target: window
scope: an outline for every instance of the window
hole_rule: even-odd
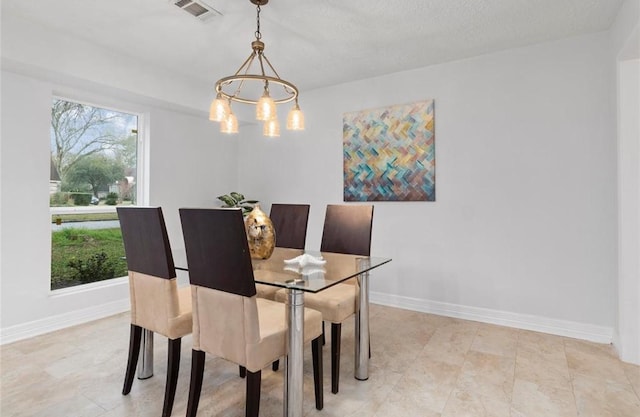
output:
[[[66,100],[54,97],[51,110],[51,121],[50,202],[52,239],[51,262],[51,290],[60,289],[125,276],[127,272],[121,233],[115,206],[136,204],[140,193],[138,169],[138,116],[136,115]]]

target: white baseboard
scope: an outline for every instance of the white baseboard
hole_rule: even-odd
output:
[[[370,299],[372,303],[415,311],[481,322],[534,331],[608,344],[612,343],[614,333],[613,328],[576,322],[482,308],[466,306],[375,292],[371,292]],[[129,299],[124,299],[80,310],[5,328],[0,330],[0,345],[13,342],[121,313],[130,310]]]
[[[372,303],[404,309],[481,322],[557,335],[600,343],[611,344],[613,337],[613,328],[570,321],[555,319],[539,316],[515,313],[497,310],[460,305],[375,292],[370,292],[370,302]]]
[[[0,329],[0,345],[2,345],[32,337],[80,324],[99,319],[124,312],[130,310],[130,304],[128,298],[124,299],[54,316]]]

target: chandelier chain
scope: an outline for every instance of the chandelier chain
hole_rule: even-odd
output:
[[[255,34],[257,40],[260,40],[261,38],[260,25],[260,14],[261,8],[259,4],[258,4],[256,8],[257,10],[256,20],[257,22],[257,28]]]

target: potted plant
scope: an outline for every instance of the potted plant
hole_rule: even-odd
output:
[[[258,200],[251,200],[245,199],[244,195],[236,192],[231,192],[231,193],[223,195],[217,197],[217,199],[225,203],[221,206],[227,208],[240,207],[243,212],[243,216],[248,215],[253,209],[255,204],[259,202]]]

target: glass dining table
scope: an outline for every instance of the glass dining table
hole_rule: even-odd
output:
[[[285,358],[284,417],[298,417],[303,415],[303,361],[304,293],[318,293],[337,284],[353,279],[356,293],[355,336],[355,379],[367,381],[369,374],[369,275],[371,270],[390,262],[390,258],[353,255],[314,251],[283,248],[277,247],[268,259],[252,259],[254,277],[255,283],[284,288],[287,293],[287,316],[288,325],[286,342],[288,354]],[[140,363],[138,370],[138,377],[143,379],[152,375],[153,349],[153,334],[146,330],[143,335]],[[174,259],[177,270],[189,271],[184,252],[174,251]],[[291,261],[297,257],[298,262]]]

